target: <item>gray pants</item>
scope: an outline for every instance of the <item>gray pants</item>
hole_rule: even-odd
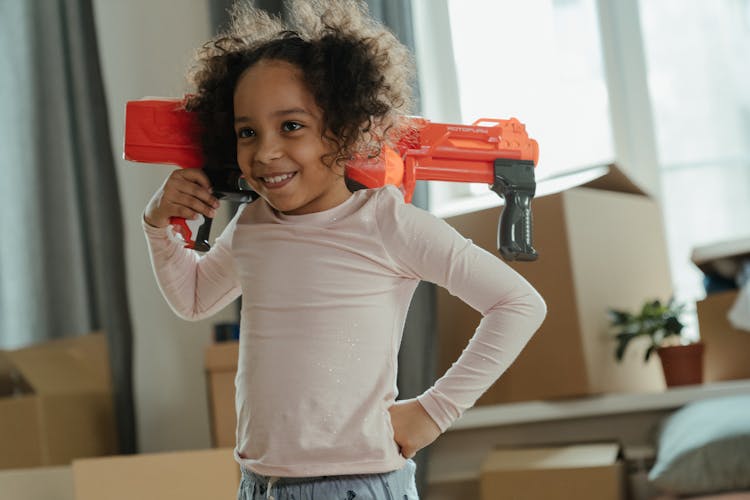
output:
[[[402,469],[386,473],[359,475],[326,476],[306,478],[273,478],[259,475],[242,468],[242,477],[238,493],[238,500],[263,500],[267,499],[280,500],[419,500],[415,482],[416,463],[410,458]]]

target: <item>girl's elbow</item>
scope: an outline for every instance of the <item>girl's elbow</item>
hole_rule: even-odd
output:
[[[192,308],[186,307],[179,308],[172,306],[173,311],[180,319],[193,322],[199,321],[211,315],[195,307]]]
[[[534,291],[530,296],[530,300],[529,301],[532,314],[538,321],[538,323],[540,326],[546,317],[548,311],[546,303],[543,298],[538,292]]]

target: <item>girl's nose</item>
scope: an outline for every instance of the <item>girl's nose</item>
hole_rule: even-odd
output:
[[[254,157],[254,161],[264,164],[271,162],[280,158],[283,156],[283,150],[280,141],[276,140],[275,138],[266,136],[258,141],[258,148],[255,153]]]

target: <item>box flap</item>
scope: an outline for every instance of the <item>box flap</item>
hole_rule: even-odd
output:
[[[649,195],[632,180],[627,175],[617,164],[605,164],[592,166],[573,171],[568,171],[551,177],[538,179],[535,198],[554,194],[578,187],[583,187],[595,189],[647,196]]]
[[[618,192],[647,196],[649,195],[632,180],[627,175],[620,167],[615,164],[609,164],[607,173],[582,185],[582,187]]]
[[[617,463],[620,447],[617,443],[597,443],[595,444],[587,444],[541,448],[498,449],[489,453],[482,466],[482,471],[489,470],[497,470],[560,469],[607,466]]]
[[[20,374],[27,381],[37,394],[59,394],[85,392],[111,392],[111,376],[109,370],[108,353],[105,336],[99,333],[51,341],[12,351],[5,351],[4,355]]]
[[[0,397],[5,397],[13,394],[15,392],[15,375],[16,371],[14,367],[7,357],[4,352],[0,351]]]
[[[705,273],[715,272],[717,266],[723,266],[722,261],[733,261],[738,264],[745,259],[750,259],[750,235],[738,238],[704,245],[696,247],[692,250],[691,261]]]

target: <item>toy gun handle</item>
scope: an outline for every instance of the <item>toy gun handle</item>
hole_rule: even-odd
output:
[[[210,248],[209,239],[213,218],[208,218],[208,216],[200,226],[196,235],[192,248],[197,251],[203,252],[207,252]]]
[[[535,193],[534,163],[530,161],[498,159],[494,160],[495,175],[495,181],[491,189],[505,199],[505,206],[501,214],[498,226],[498,251],[506,260],[533,261],[537,259],[538,255],[532,244],[532,220],[530,203]]]
[[[258,195],[247,185],[241,182],[240,174],[239,170],[232,169],[221,172],[216,172],[210,169],[204,169],[209,177],[214,187],[213,194],[218,200],[228,199],[243,203],[257,199]],[[209,240],[213,219],[214,218],[204,217],[204,221],[199,227],[194,240],[191,244],[190,248],[200,252],[207,252],[210,248]],[[185,219],[177,219],[184,223]],[[219,188],[225,190],[220,192]]]
[[[239,168],[231,166],[220,168],[202,168],[203,172],[207,175],[211,184],[213,196],[220,200],[226,200],[238,203],[245,203],[254,201],[258,196],[241,176]],[[186,243],[186,247],[202,252],[207,252],[210,248],[209,240],[213,219],[201,215],[197,221],[191,221],[178,217],[170,217],[170,224]]]

